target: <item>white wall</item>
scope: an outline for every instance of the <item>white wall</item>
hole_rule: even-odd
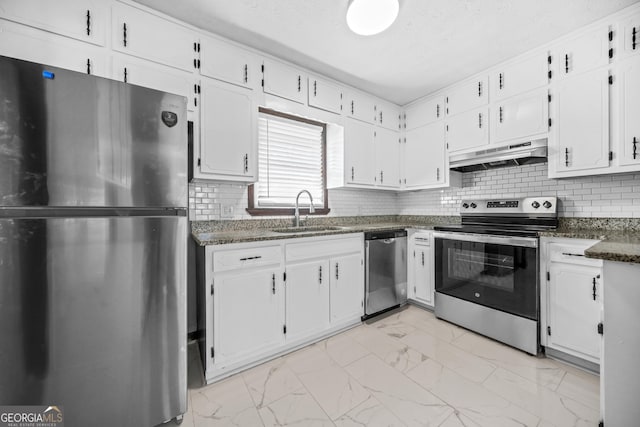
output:
[[[640,217],[640,173],[610,175],[556,180],[547,178],[547,164],[506,168],[463,174],[463,188],[396,193],[387,191],[346,189],[329,190],[330,216],[382,215],[458,215],[460,201],[464,198],[489,198],[498,196],[511,197],[545,195],[552,195],[561,198],[559,215],[565,217]],[[213,183],[202,182],[189,184],[190,220],[247,219],[252,218],[246,213],[247,201],[247,190],[245,184]],[[230,206],[234,209],[231,214],[222,214],[221,207]]]

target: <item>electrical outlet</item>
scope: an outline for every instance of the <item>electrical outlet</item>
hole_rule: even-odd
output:
[[[233,218],[234,214],[234,206],[232,205],[226,205],[222,204],[221,207],[221,218]]]

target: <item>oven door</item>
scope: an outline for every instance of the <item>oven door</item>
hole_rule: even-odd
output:
[[[436,292],[537,321],[539,296],[538,285],[538,238],[528,238],[462,233],[434,232],[435,248],[435,287]]]

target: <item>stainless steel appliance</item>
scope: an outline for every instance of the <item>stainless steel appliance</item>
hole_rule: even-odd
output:
[[[63,409],[64,420],[68,426],[151,426],[181,415],[186,411],[186,333],[187,157],[186,98],[43,65],[0,57],[0,338],[0,405],[57,405]]]
[[[435,313],[438,317],[508,344],[532,354],[537,354],[539,350],[539,256],[537,231],[557,227],[557,201],[555,197],[522,198],[463,201],[461,207],[461,226],[439,226],[434,233],[435,251]]]
[[[461,172],[468,172],[513,166],[525,165],[546,162],[547,160],[547,139],[539,139],[526,142],[493,148],[483,149],[478,151],[459,154],[452,154],[450,157],[450,169]]]
[[[365,233],[365,315],[362,319],[366,319],[406,303],[407,297],[407,230],[397,230],[395,231],[381,231]]]

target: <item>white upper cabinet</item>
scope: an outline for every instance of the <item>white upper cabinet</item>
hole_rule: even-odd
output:
[[[376,103],[374,98],[366,94],[355,92],[349,92],[346,105],[344,105],[344,109],[346,109],[347,116],[365,122],[373,124],[376,122]]]
[[[507,64],[503,67],[499,67],[496,71],[491,74],[491,85],[492,101],[504,99],[516,95],[544,86],[549,82],[548,74],[549,70],[548,55],[544,52],[540,52],[533,55]]]
[[[449,173],[447,157],[445,146],[445,128],[444,122],[438,121],[406,132],[404,142],[404,171],[403,184],[405,189],[411,190],[443,187],[448,185],[449,179]]]
[[[382,128],[377,128],[374,133],[375,141],[376,175],[374,179],[378,187],[395,188],[400,188],[400,137],[398,132]]]
[[[212,79],[203,79],[201,86],[202,90],[200,159],[196,167],[199,172],[198,177],[204,178],[239,181],[255,181],[257,165],[257,109],[250,90]]]
[[[308,104],[313,107],[338,114],[342,112],[343,89],[335,84],[314,76],[309,76],[308,83]]]
[[[616,139],[618,158],[618,164],[622,166],[635,166],[634,171],[640,166],[640,57],[633,57],[623,62],[616,68],[616,72],[614,76],[618,100],[617,105],[617,114],[618,122],[616,124]]]
[[[515,142],[529,140],[536,137],[546,137],[548,130],[548,112],[549,108],[548,99],[548,93],[547,89],[540,89],[496,103],[491,113],[492,124],[491,143],[497,143],[507,141]]]
[[[488,108],[484,107],[479,109],[456,115],[448,118],[446,122],[447,136],[447,143],[449,152],[453,152],[485,146],[489,143],[489,119]]]
[[[252,88],[258,85],[259,71],[259,58],[253,53],[239,47],[218,39],[211,37],[201,37],[199,48],[200,52],[200,73],[205,76],[220,80],[248,88]]]
[[[372,127],[356,120],[346,120],[344,131],[344,162],[346,183],[369,186],[375,185],[376,170],[374,142],[374,132]]]
[[[378,126],[391,130],[396,131],[400,131],[400,107],[394,104],[387,102],[378,100],[374,108],[375,110],[375,121]]]
[[[566,177],[604,173],[609,166],[609,94],[608,73],[607,69],[598,69],[573,78],[569,78],[559,83],[551,93],[552,100],[551,105],[553,110],[549,142],[549,177]]]
[[[621,35],[623,37],[622,48],[624,55],[632,55],[640,52],[640,11],[623,20],[620,27]]]
[[[460,85],[453,87],[446,92],[445,105],[447,116],[452,116],[488,104],[488,77],[483,75],[475,79],[472,79]]]
[[[307,90],[305,86],[307,83],[307,76],[301,70],[286,64],[268,59],[264,59],[263,66],[263,84],[264,92],[269,94],[278,96],[296,102],[304,104],[307,102]]]
[[[601,66],[609,64],[609,26],[598,26],[598,27],[557,45],[553,47],[551,55],[553,72],[552,77],[552,83],[556,78],[561,79],[577,75]]]
[[[111,71],[108,66],[108,54],[103,48],[73,40],[66,37],[56,35],[23,25],[8,21],[0,20],[0,55],[62,68],[78,72],[96,75],[102,77],[111,77]]]
[[[197,68],[198,62],[196,58],[197,44],[197,37],[195,33],[187,28],[142,10],[119,3],[115,3],[113,7],[112,24],[112,49],[163,64],[188,71],[192,71]]]
[[[194,111],[197,109],[199,84],[197,84],[193,74],[173,68],[151,63],[128,55],[114,54],[112,61],[112,78],[121,81],[157,90],[180,95],[187,97],[188,102],[187,105],[189,110]]]
[[[0,6],[1,17],[55,33],[102,46],[105,44],[105,30],[108,14],[107,3],[101,0],[75,0],[55,1],[33,0],[3,1]]]
[[[445,113],[444,100],[444,96],[439,96],[427,99],[418,101],[405,108],[404,112],[402,113],[403,123],[402,127],[406,130],[414,129],[438,120],[444,117]]]

